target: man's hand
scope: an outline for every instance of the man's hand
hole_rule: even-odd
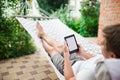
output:
[[[74,77],[74,73],[73,73],[72,69],[69,58],[70,56],[70,54],[68,48],[66,44],[66,41],[64,44],[64,75],[66,80],[68,80],[73,77]]]
[[[78,56],[83,57],[87,59],[92,58],[94,56],[91,54],[86,52],[80,44],[78,44],[79,50],[77,53],[77,55],[80,55]]]
[[[69,51],[68,47],[65,41],[64,46],[64,57],[65,59],[69,59],[70,54]]]
[[[85,55],[83,54],[86,53],[86,52],[80,44],[77,44],[79,48],[79,52],[78,50],[77,55],[81,56]]]

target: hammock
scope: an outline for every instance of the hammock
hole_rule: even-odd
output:
[[[46,33],[50,36],[57,40],[58,41],[62,43],[64,43],[64,37],[71,34],[75,34],[77,41],[77,42],[81,44],[86,51],[90,53],[95,55],[100,54],[101,54],[101,50],[99,46],[91,42],[84,39],[84,37],[83,37],[72,30],[67,26],[64,24],[58,19],[52,19],[50,20],[45,20],[39,21],[40,24],[43,28],[45,32]],[[50,63],[53,68],[54,68],[55,72],[60,80],[64,80],[64,76],[59,72],[52,62],[46,51],[44,49],[41,42],[41,39],[37,37],[39,36],[37,36],[38,32],[37,34],[36,22],[39,22],[37,21],[29,20],[24,18],[18,17],[15,18],[22,24],[25,29],[31,36],[34,40],[36,45],[37,45],[37,46],[42,52],[42,54],[46,56]]]

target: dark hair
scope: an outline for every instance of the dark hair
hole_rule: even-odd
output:
[[[106,44],[107,50],[108,51],[114,52],[117,58],[120,58],[120,24],[116,24],[118,25],[114,25],[106,26],[103,30],[104,36],[106,40]]]

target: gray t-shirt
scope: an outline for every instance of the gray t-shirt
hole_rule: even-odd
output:
[[[110,75],[108,71],[107,67],[106,67],[104,62],[99,62],[97,65],[95,72],[96,70],[95,79],[96,80],[111,80]]]
[[[95,76],[96,80],[120,80],[120,68],[119,70],[120,66],[120,59],[105,59],[105,61],[103,62],[99,62],[96,68],[96,72]]]

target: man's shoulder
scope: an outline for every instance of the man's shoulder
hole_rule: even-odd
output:
[[[109,72],[104,62],[105,61],[101,61],[97,64],[95,72],[95,76],[96,80],[111,80],[110,77]]]
[[[105,65],[104,61],[100,61],[99,63],[98,61],[96,68],[96,72],[99,72],[97,71],[102,72],[102,71],[107,72],[108,71],[106,66]]]

